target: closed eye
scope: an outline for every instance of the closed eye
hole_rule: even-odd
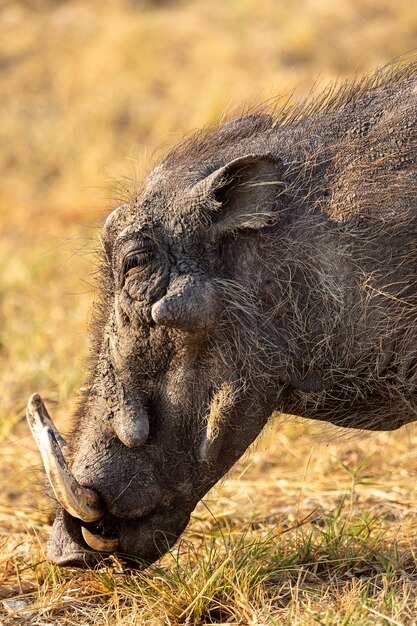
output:
[[[143,271],[148,265],[151,258],[151,253],[148,251],[141,250],[143,251],[136,251],[129,254],[124,258],[121,275],[121,285],[122,287],[127,277],[135,273]]]

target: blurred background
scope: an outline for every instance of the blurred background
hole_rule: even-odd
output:
[[[0,378],[1,417],[0,432],[7,432],[19,418],[28,394],[36,389],[48,394],[65,411],[81,381],[86,341],[86,327],[92,296],[96,227],[121,197],[174,142],[194,128],[214,124],[260,102],[277,98],[303,98],[332,81],[370,71],[417,47],[417,4],[406,0],[231,0],[19,0],[2,0],[0,4],[0,238],[0,348],[2,371]]]
[[[303,99],[332,81],[364,74],[417,47],[417,3],[406,0],[32,0],[0,0],[0,440],[0,488],[4,504],[0,524],[4,537],[14,527],[9,508],[19,503],[40,508],[38,496],[27,484],[27,469],[40,463],[22,417],[28,396],[36,390],[44,396],[59,426],[65,431],[83,376],[89,314],[94,294],[94,269],[100,222],[118,201],[176,141],[196,127],[214,125],[254,104],[279,98]],[[43,477],[40,468],[28,480]],[[282,459],[284,447],[271,458]],[[301,459],[289,456],[298,467]]]

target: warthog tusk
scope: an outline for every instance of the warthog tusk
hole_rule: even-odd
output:
[[[82,526],[81,529],[84,540],[89,547],[96,551],[106,552],[110,552],[114,551],[118,548],[119,544],[119,540],[116,538],[107,538],[99,535],[95,535],[88,530]]]
[[[92,490],[81,486],[74,477],[67,464],[60,446],[65,443],[48,414],[42,400],[38,394],[34,394],[29,400],[26,414],[28,423],[34,438],[40,450],[46,473],[57,500],[65,510],[73,516],[85,522],[97,521],[103,514],[103,509],[98,495]]]
[[[51,419],[41,398],[38,394],[33,394],[29,400],[26,414],[28,422],[35,440],[38,444],[38,435],[43,428],[49,428],[53,433],[57,442],[60,447],[62,452],[65,453],[66,447],[67,445],[65,440],[59,432]]]

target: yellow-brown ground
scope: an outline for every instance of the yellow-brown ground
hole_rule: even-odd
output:
[[[279,0],[85,1],[11,0],[0,4],[0,167],[1,171],[0,214],[0,624],[221,624],[417,624],[415,478],[417,429],[357,439],[315,425],[307,430],[281,419],[197,510],[183,540],[163,561],[141,574],[126,574],[117,561],[95,573],[56,568],[45,562],[44,547],[50,530],[51,506],[42,489],[43,471],[23,418],[26,399],[35,389],[43,394],[63,432],[69,427],[69,416],[82,379],[88,317],[93,295],[94,249],[98,223],[120,195],[125,194],[165,148],[194,127],[216,123],[227,109],[229,115],[261,100],[295,92],[296,99],[306,96],[315,83],[368,71],[417,46],[417,5],[407,0]]]

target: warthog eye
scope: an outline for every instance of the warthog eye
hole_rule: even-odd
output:
[[[130,253],[124,258],[121,275],[121,286],[123,286],[125,280],[129,275],[140,272],[148,266],[151,256],[150,252],[145,250],[141,250]]]

